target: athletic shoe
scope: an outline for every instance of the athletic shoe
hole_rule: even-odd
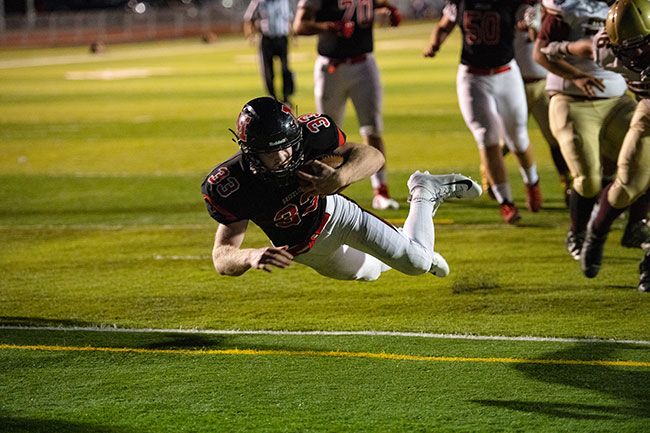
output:
[[[380,194],[376,194],[373,198],[372,203],[372,208],[378,210],[399,209],[399,203],[395,200],[389,197]]]
[[[580,260],[582,271],[587,278],[594,278],[598,273],[600,269],[602,261],[604,245],[607,238],[607,234],[600,236],[598,236],[588,229],[580,253]]]
[[[399,203],[395,200],[391,198],[388,189],[387,185],[383,184],[379,188],[374,189],[374,196],[372,202],[372,208],[377,210],[381,210],[394,209],[394,210],[399,209]]]
[[[580,255],[585,236],[585,232],[575,233],[570,230],[567,234],[566,240],[565,242],[566,248],[569,253],[574,260],[580,260]]]
[[[526,206],[529,211],[533,212],[537,212],[541,209],[542,205],[542,197],[541,193],[539,181],[532,185],[526,185]]]
[[[623,235],[621,239],[621,245],[628,248],[641,248],[641,244],[650,242],[650,229],[647,224],[647,220],[643,220],[633,223],[628,223],[626,227]]]
[[[645,249],[644,257],[639,266],[640,278],[638,289],[641,292],[650,292],[650,249]]]
[[[517,208],[514,203],[506,202],[500,204],[500,212],[501,216],[506,223],[511,224],[515,224],[520,221],[521,217]]]
[[[460,174],[432,175],[427,171],[423,172],[416,171],[410,177],[407,183],[411,196],[415,188],[423,188],[431,194],[431,201],[443,201],[448,198],[475,198],[480,196],[482,192],[480,185],[469,178]]]
[[[436,252],[434,252],[432,258],[432,263],[429,271],[428,272],[436,276],[441,278],[445,277],[449,274],[450,270],[449,266],[443,256]]]

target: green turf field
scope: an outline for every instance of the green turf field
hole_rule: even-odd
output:
[[[545,209],[537,215],[525,211],[519,228],[502,224],[495,204],[484,198],[471,202],[446,202],[437,214],[436,248],[446,257],[452,269],[448,278],[406,277],[391,270],[374,283],[327,281],[301,264],[270,274],[252,271],[239,278],[219,277],[212,269],[210,255],[215,224],[206,213],[200,195],[200,182],[212,167],[237,150],[229,132],[243,103],[263,92],[254,49],[241,38],[224,37],[214,46],[192,40],[113,46],[102,56],[90,56],[86,47],[23,51],[0,49],[0,327],[0,432],[200,432],[208,431],[529,432],[646,432],[650,415],[650,296],[636,292],[640,252],[619,246],[624,221],[617,222],[607,245],[604,265],[596,280],[587,280],[563,249],[568,217],[548,152],[534,123],[530,127],[542,179]],[[456,171],[478,177],[478,153],[458,111],[454,85],[460,40],[454,35],[435,60],[421,57],[431,23],[376,30],[376,54],[384,86],[385,135],[393,194],[406,206],[406,179],[413,170]],[[394,335],[275,335],[94,332],[97,326],[140,329],[339,331],[387,331],[490,336],[571,338],[567,341],[483,340],[444,339]],[[295,100],[299,112],[313,111],[312,67],[315,56],[314,38],[301,38],[291,48],[298,89]],[[352,186],[345,192],[365,207],[371,205],[368,181]],[[511,157],[508,162],[516,198],[523,207],[523,187]],[[359,141],[358,126],[351,106],[344,127],[350,140]],[[267,242],[260,230],[251,229],[245,245],[260,246]],[[84,327],[85,331],[18,329],[16,327]],[[404,209],[380,214],[397,222],[407,215]]]

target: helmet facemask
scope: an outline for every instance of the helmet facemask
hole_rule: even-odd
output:
[[[302,133],[286,144],[271,151],[265,152],[253,148],[238,140],[244,159],[247,162],[252,173],[260,177],[266,181],[271,181],[279,185],[288,185],[293,179],[296,171],[303,164],[304,158],[304,153],[302,147]],[[261,159],[260,155],[267,153],[277,152],[291,147],[292,151],[290,159],[277,168],[268,168]]]
[[[241,150],[244,159],[252,173],[266,181],[282,186],[289,184],[295,179],[295,172],[303,164],[304,156],[302,129],[289,107],[273,98],[269,97],[261,97],[249,101],[242,110],[237,121],[237,132],[232,131]],[[261,159],[260,155],[278,152],[291,148],[291,158],[277,167],[267,167]]]

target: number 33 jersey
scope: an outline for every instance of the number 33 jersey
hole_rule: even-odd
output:
[[[296,175],[287,185],[282,185],[253,174],[242,154],[239,152],[215,168],[205,179],[202,184],[202,194],[209,213],[216,221],[225,225],[249,219],[259,226],[276,246],[291,245],[305,244],[319,228],[323,220],[325,211],[325,197],[310,195],[300,189]],[[302,128],[305,162],[331,153],[346,142],[345,134],[340,130],[329,116],[317,114],[306,114],[299,117],[298,121]]]

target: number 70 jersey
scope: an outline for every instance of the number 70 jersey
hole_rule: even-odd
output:
[[[240,152],[212,170],[202,183],[202,193],[208,211],[212,218],[223,224],[230,224],[244,220],[250,220],[259,226],[276,246],[288,245],[293,246],[308,242],[311,237],[320,227],[323,221],[325,210],[325,198],[304,193],[300,188],[296,176],[286,184],[280,184],[254,174]],[[299,117],[298,121],[302,129],[305,161],[309,161],[331,153],[346,142],[345,134],[340,130],[329,116],[317,114],[307,114]]]

